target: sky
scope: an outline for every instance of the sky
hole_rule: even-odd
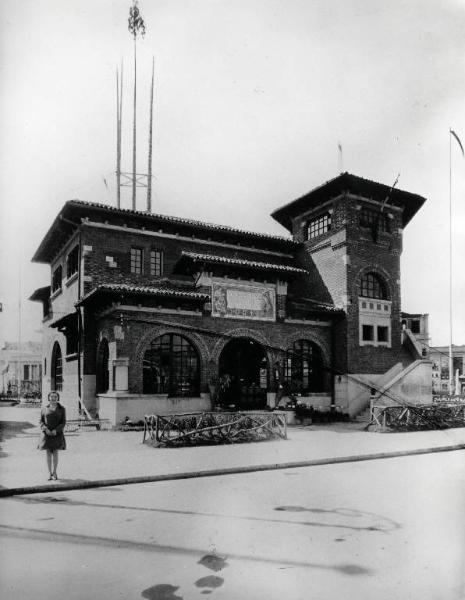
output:
[[[450,126],[465,144],[465,3],[455,0],[139,0],[139,7],[146,26],[146,36],[137,42],[138,72],[138,172],[147,173],[148,106],[152,56],[155,60],[153,212],[196,219],[266,233],[288,235],[269,213],[337,175],[341,169],[391,186],[400,172],[398,187],[427,197],[426,203],[404,231],[402,267],[402,310],[429,314],[431,344],[449,345],[449,252],[452,239],[453,343],[465,345],[465,161],[455,140],[450,148]],[[116,205],[116,67],[124,64],[122,170],[131,171],[131,101],[133,42],[126,26],[131,0],[2,0],[0,7],[0,297],[0,341],[40,340],[41,305],[26,300],[36,288],[50,284],[49,266],[31,263],[31,257],[66,200],[75,199]],[[136,206],[143,211],[145,199],[142,189]],[[451,188],[452,228],[450,236],[449,201]],[[122,205],[130,209],[129,195],[124,195]]]

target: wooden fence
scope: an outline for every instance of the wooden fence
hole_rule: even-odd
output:
[[[369,425],[381,428],[392,429],[403,431],[428,430],[435,429],[444,429],[456,427],[465,427],[465,403],[455,403],[441,403],[424,405],[390,406],[379,406],[373,405],[371,408],[371,419]]]
[[[146,415],[144,419],[144,427],[143,442],[148,441],[154,445],[175,446],[183,446],[213,444],[226,444],[261,441],[271,439],[287,439],[286,413],[279,411],[261,411],[259,412],[212,412],[192,413],[173,415]]]

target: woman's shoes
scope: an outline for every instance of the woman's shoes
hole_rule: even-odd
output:
[[[53,476],[51,473],[48,479],[49,481],[52,480],[53,480]]]
[[[52,478],[53,480],[57,480],[58,478],[56,473],[54,473],[53,475],[52,473]]]

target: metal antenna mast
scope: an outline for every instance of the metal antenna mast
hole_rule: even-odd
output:
[[[147,188],[147,212],[151,213],[152,191],[152,151],[153,129],[153,106],[154,84],[154,56],[152,59],[152,76],[151,85],[150,108],[149,138],[148,159],[148,165]]]
[[[132,209],[136,211],[136,190],[137,184],[136,161],[136,115],[137,93],[137,46],[136,41],[138,33],[144,36],[146,31],[145,24],[140,14],[137,0],[134,0],[132,8],[130,7],[128,23],[128,29],[133,36],[134,44],[134,79],[133,102],[133,158],[132,181]]]
[[[121,208],[121,145],[122,123],[122,105],[123,89],[122,85],[123,79],[123,62],[121,65],[121,71],[120,75],[117,68],[116,75],[117,99],[117,160],[116,169],[117,191],[117,207]]]

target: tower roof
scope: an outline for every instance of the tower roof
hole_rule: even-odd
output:
[[[391,190],[391,186],[383,184],[345,172],[315,188],[303,196],[290,202],[274,211],[271,216],[288,230],[292,232],[292,219],[310,208],[316,207],[326,201],[346,193],[350,193],[365,198],[383,202],[389,195],[389,204],[403,207],[403,227],[407,225],[426,200],[422,196],[395,188]]]

